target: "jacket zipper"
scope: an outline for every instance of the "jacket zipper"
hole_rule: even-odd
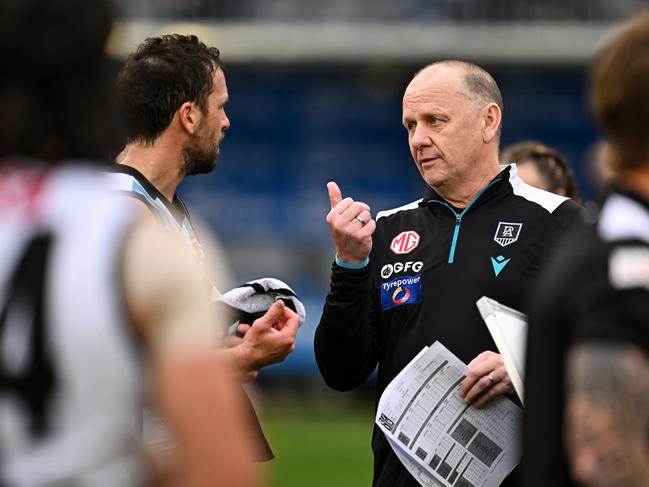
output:
[[[448,258],[448,264],[453,264],[454,260],[457,243],[459,235],[462,218],[483,193],[491,186],[501,180],[498,177],[482,189],[459,214],[451,205],[444,201],[434,200],[429,200],[429,203],[438,203],[448,208],[452,212],[456,219],[453,234],[451,245]]]
[[[451,207],[451,210],[455,213],[456,219],[455,227],[454,229],[450,252],[449,251],[448,263],[451,264],[454,262],[454,258],[461,222],[462,217],[462,213],[458,214]]]

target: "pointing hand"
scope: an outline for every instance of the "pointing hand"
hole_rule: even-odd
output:
[[[345,262],[354,264],[363,262],[369,256],[372,246],[372,235],[376,228],[376,223],[372,218],[369,206],[363,202],[355,201],[349,197],[343,199],[341,191],[336,182],[329,182],[327,186],[331,208],[326,218],[329,229],[334,241],[339,259]]]

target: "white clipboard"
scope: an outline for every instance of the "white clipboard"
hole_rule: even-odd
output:
[[[493,299],[483,296],[476,303],[479,311],[503,359],[511,380],[519,398],[523,402],[524,390],[523,386],[527,330],[527,315],[504,305]]]

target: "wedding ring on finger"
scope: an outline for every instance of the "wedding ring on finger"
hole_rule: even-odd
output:
[[[492,385],[496,384],[497,381],[496,381],[492,375],[491,371],[487,376],[489,380],[490,380]]]
[[[360,222],[363,227],[366,223],[366,221],[359,216],[356,216],[354,219]]]

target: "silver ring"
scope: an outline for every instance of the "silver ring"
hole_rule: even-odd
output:
[[[493,378],[492,373],[489,373],[487,376],[490,381],[491,381],[492,385],[496,383],[496,380]]]
[[[358,221],[364,226],[366,223],[366,221],[359,216],[356,216],[354,219]]]

